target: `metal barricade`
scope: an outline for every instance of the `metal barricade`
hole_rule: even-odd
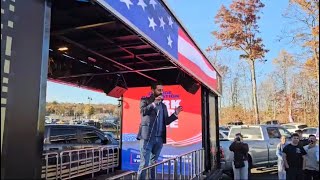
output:
[[[51,152],[53,153],[49,153],[43,154],[42,159],[42,164],[44,164],[44,166],[42,166],[42,173],[41,178],[44,179],[58,179],[59,163],[59,156],[58,152]]]
[[[146,179],[150,179],[152,172],[155,179],[174,179],[172,180],[179,179],[201,179],[204,171],[204,149],[198,149],[200,150],[195,150],[163,161],[152,165],[142,169],[141,172],[146,171]],[[129,173],[124,173],[110,178],[114,180],[119,179],[139,178],[137,172],[127,172]]]
[[[57,152],[47,153],[43,155],[42,179],[69,179],[85,175],[92,174],[92,178],[95,172],[99,172],[101,170],[112,170],[119,165],[119,156],[120,150],[118,146],[103,146],[105,147],[83,149],[63,151],[59,153]],[[147,180],[151,175],[152,172],[156,179],[200,179],[204,171],[204,149],[196,150],[168,159],[142,169],[146,173]],[[138,175],[137,172],[129,171],[113,177],[107,179],[137,179]]]
[[[44,179],[69,179],[85,175],[92,174],[92,178],[95,175],[93,174],[102,170],[106,170],[113,169],[119,165],[119,146],[102,146],[102,147],[82,149],[62,151],[60,152],[52,152],[43,154],[42,163],[43,164],[41,178]]]
[[[119,156],[120,150],[118,146],[109,146],[101,148],[101,156],[102,154],[101,162],[101,169],[103,170],[107,170],[109,172],[110,168],[113,171],[115,167],[119,166]]]
[[[86,149],[74,150],[66,151],[62,151],[60,154],[60,171],[59,178],[62,179],[69,179],[89,174],[93,174],[100,171],[101,152],[101,148],[90,148]]]

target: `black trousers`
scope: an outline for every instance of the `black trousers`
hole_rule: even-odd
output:
[[[313,170],[304,170],[304,180],[318,180],[319,178],[319,171]]]
[[[286,169],[286,180],[303,180],[304,174],[302,169],[292,168],[288,168],[290,169]]]

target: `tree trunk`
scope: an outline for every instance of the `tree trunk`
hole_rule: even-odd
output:
[[[319,103],[319,84],[320,86],[319,81],[319,53],[317,49],[315,47],[314,52],[314,58],[316,62],[315,61],[316,66],[317,80],[318,85],[317,90],[316,90],[318,94],[317,95],[317,103]],[[318,123],[319,121],[319,111],[320,110],[316,111],[316,119]]]
[[[308,120],[307,113],[307,102],[304,102],[304,123],[307,124],[307,118]]]
[[[276,104],[275,100],[272,101],[273,105],[273,119],[276,119]]]
[[[319,53],[316,47],[315,49],[314,47],[313,52],[313,57],[315,61],[316,68],[317,78],[318,86],[319,84]]]
[[[256,80],[255,65],[255,61],[253,60],[249,60],[251,75],[252,91],[252,100],[255,116],[255,120],[256,124],[260,124],[259,113],[258,105],[257,100],[257,93]]]
[[[295,82],[295,78],[293,77],[292,81],[294,81],[290,84],[290,88],[288,88],[289,93],[289,97],[288,102],[289,102],[288,109],[288,116],[289,120],[294,120],[292,116],[293,97],[292,97],[294,93]]]
[[[294,121],[293,117],[292,116],[292,97],[291,93],[289,99],[288,112],[288,116],[289,120],[293,120]]]

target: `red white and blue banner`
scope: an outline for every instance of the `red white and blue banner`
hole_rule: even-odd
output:
[[[183,111],[179,114],[179,118],[168,126],[167,127],[167,144],[164,145],[159,158],[160,161],[166,159],[194,150],[202,148],[202,131],[201,108],[201,90],[199,89],[196,94],[193,95],[184,90],[181,86],[175,85],[173,86],[164,86],[164,92],[163,94],[164,98],[163,103],[165,103],[167,107],[169,115],[174,114],[174,109],[180,105],[183,106]],[[126,170],[137,170],[140,162],[139,141],[136,139],[141,119],[139,106],[141,97],[150,96],[150,87],[144,87],[140,88],[130,88],[125,92],[123,100],[123,109],[122,132],[122,165],[121,169]]]
[[[136,31],[147,39],[166,54],[166,55],[170,57],[173,62],[179,65],[205,85],[214,91],[218,93],[220,92],[219,83],[219,75],[214,68],[179,24],[176,19],[165,6],[161,0],[95,0],[108,10],[110,11]]]

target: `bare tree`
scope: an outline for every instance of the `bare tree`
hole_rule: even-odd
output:
[[[278,57],[273,60],[273,64],[275,65],[275,74],[278,78],[280,81],[279,89],[283,91],[283,95],[285,96],[284,101],[285,107],[285,111],[290,122],[291,120],[292,122],[292,100],[291,96],[292,92],[291,93],[293,78],[293,71],[297,63],[293,56],[286,51],[285,50],[281,50],[278,56]]]

